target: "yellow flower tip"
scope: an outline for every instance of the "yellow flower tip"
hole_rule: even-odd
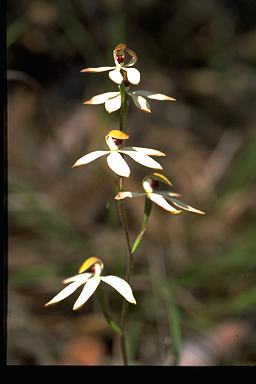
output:
[[[142,112],[146,112],[150,114],[151,112],[151,110],[149,109],[145,109],[141,108],[138,110],[144,111]]]
[[[81,265],[78,272],[79,274],[85,271],[95,264],[95,263],[99,263],[101,267],[102,270],[103,268],[103,262],[97,257],[92,257],[88,259]]]
[[[170,186],[172,186],[173,185],[169,179],[165,176],[159,173],[153,173],[153,179],[160,181]]]
[[[123,140],[127,140],[129,137],[129,135],[119,130],[111,130],[107,135],[106,137],[110,137],[109,136],[113,138]]]
[[[168,212],[172,215],[179,215],[184,212],[180,210],[175,210],[177,211]]]
[[[82,305],[78,307],[73,307],[72,310],[75,311],[79,310],[82,306]]]
[[[205,215],[206,213],[206,212],[198,210],[197,210],[196,214],[197,213],[201,215]]]
[[[44,306],[46,307],[56,304],[54,301],[53,303],[51,299],[50,301],[45,304]]]
[[[165,176],[159,173],[155,173],[155,171],[153,174],[148,176],[144,177],[143,181],[147,181],[151,179],[162,182],[170,186],[172,186],[172,184],[170,180]],[[162,156],[166,156],[164,153]]]
[[[126,49],[126,45],[123,43],[119,43],[119,45],[118,43],[114,49],[114,51],[118,51],[125,50]]]

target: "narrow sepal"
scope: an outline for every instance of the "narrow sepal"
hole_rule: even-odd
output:
[[[92,67],[86,68],[80,71],[81,72],[101,72],[108,71],[116,67],[107,66],[103,66],[105,67],[94,67],[94,68]]]
[[[130,93],[134,95],[138,95],[150,98],[151,99],[162,101],[176,101],[176,99],[163,94],[149,91],[140,90],[136,90],[131,92]]]
[[[181,213],[183,211],[177,210],[172,206],[160,195],[156,193],[148,193],[148,198],[150,199],[159,206],[164,209],[171,213],[176,215]]]
[[[143,193],[140,193],[132,192],[126,191],[128,192],[118,192],[114,198],[114,199],[119,200],[127,198],[132,198],[144,196],[147,194]]]
[[[84,273],[82,274],[76,275],[69,278],[63,280],[62,283],[64,284],[71,283],[77,281],[77,282],[80,281],[81,283],[81,285],[85,283],[92,275],[91,273]]]
[[[76,161],[72,167],[76,167],[78,166],[85,165],[95,160],[100,157],[109,153],[109,151],[97,150],[99,151],[94,151],[85,155]]]
[[[101,277],[101,280],[113,287],[116,290],[129,302],[135,304],[136,304],[136,301],[133,295],[132,290],[129,284],[123,279],[116,276],[108,275],[110,276]]]
[[[100,278],[99,276],[95,276],[88,280],[83,289],[81,293],[75,303],[73,307],[73,310],[77,310],[80,309],[93,294],[97,288],[100,283]]]
[[[162,166],[156,161],[147,155],[136,151],[124,150],[120,150],[120,152],[125,154],[129,156],[135,161],[139,163],[144,166],[151,168],[158,169],[162,169]]]
[[[83,104],[91,104],[96,105],[105,103],[107,100],[116,96],[120,93],[118,92],[108,92],[94,96],[90,99],[86,100]]]
[[[186,210],[190,212],[199,214],[203,215],[206,213],[202,211],[194,208],[191,206],[176,199],[172,197],[171,200],[173,204],[179,208]]]
[[[63,300],[72,294],[79,286],[83,284],[83,281],[79,280],[76,280],[70,284],[62,290],[51,300],[44,305],[47,306],[54,304]]]
[[[166,154],[158,150],[153,149],[149,148],[139,147],[124,147],[123,150],[135,151],[146,155],[153,156],[166,156]]]

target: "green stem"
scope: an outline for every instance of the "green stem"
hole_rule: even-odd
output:
[[[126,279],[129,284],[130,282],[132,270],[133,259],[132,261],[131,245],[129,236],[128,227],[125,210],[123,204],[123,202],[119,200],[117,203],[118,205],[118,209],[121,222],[127,246],[128,255],[127,260],[127,264]],[[121,349],[124,365],[128,365],[128,360],[126,342],[125,330],[126,326],[128,309],[128,305],[127,301],[123,298],[121,313],[121,321],[120,319],[122,332],[120,336],[120,341]],[[119,192],[123,190],[123,180],[121,176],[116,184],[116,190]]]
[[[119,87],[121,99],[120,118],[120,131],[126,132],[125,131],[127,120],[129,105],[129,100],[125,91],[125,86],[123,82]],[[122,71],[123,76],[126,76],[126,72],[124,71]]]
[[[143,222],[139,233],[133,244],[131,251],[132,255],[134,254],[141,242],[143,236],[146,230],[152,207],[152,202],[147,197],[145,201],[144,215]]]
[[[133,256],[136,250],[139,245],[146,230],[148,220],[152,206],[152,204],[150,200],[146,198],[145,204],[144,217],[141,229],[132,247],[131,245],[125,209],[122,201],[118,200],[118,209],[121,222],[127,246],[127,251],[128,255],[127,259],[126,280],[130,285],[133,267]],[[126,341],[126,328],[128,313],[128,302],[123,298],[121,313],[121,324],[122,334],[120,337],[120,342],[122,354],[124,365],[128,365],[128,361]],[[124,82],[119,86],[121,98],[120,121],[120,131],[125,132],[126,128],[129,103],[126,92]],[[123,179],[121,176],[116,182],[116,192],[123,192]],[[124,81],[126,78],[126,72],[122,70],[122,74],[124,77]]]
[[[131,249],[128,231],[128,227],[125,213],[124,208],[122,205],[122,201],[118,201],[119,212],[125,234],[128,250],[128,259],[126,277],[127,282],[130,284],[131,276],[132,276],[133,264],[134,259],[133,256],[141,241],[146,229],[152,206],[152,202],[146,198],[145,204],[144,217],[142,225],[139,234],[136,239]],[[127,320],[128,312],[128,302],[125,300],[123,300],[121,314],[121,328],[123,332],[120,338],[121,347],[124,363],[126,365],[128,365],[126,342],[125,332]]]
[[[115,332],[120,336],[122,335],[122,331],[119,326],[115,323],[110,314],[108,307],[103,289],[101,285],[102,284],[100,284],[97,290],[97,293],[102,310],[103,313],[108,323],[114,332]]]
[[[121,221],[125,239],[127,246],[127,254],[128,252],[127,262],[126,279],[128,283],[130,283],[132,271],[133,259],[131,249],[131,244],[129,236],[127,220],[124,206],[122,201],[117,201],[119,214]],[[128,361],[125,330],[126,328],[128,309],[128,305],[127,301],[123,298],[121,313],[121,324],[122,334],[120,337],[120,341],[121,349],[124,365],[128,365]],[[129,101],[126,95],[124,81],[119,87],[121,98],[120,121],[120,131],[125,132],[126,129]],[[116,184],[116,188],[117,192],[123,191],[123,179],[121,176]],[[125,81],[126,75],[126,71],[121,71]]]

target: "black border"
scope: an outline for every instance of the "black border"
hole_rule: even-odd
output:
[[[2,315],[1,328],[1,335],[2,337],[0,355],[1,366],[7,364],[7,294],[8,272],[7,260],[8,248],[8,234],[7,193],[8,184],[7,171],[7,80],[6,76],[7,60],[7,45],[6,40],[7,36],[6,27],[6,5],[5,1],[1,1],[0,13],[1,15],[1,35],[2,39],[1,60],[1,106],[2,126],[2,131],[1,138],[3,163],[2,182],[1,181],[2,186],[1,190],[3,205],[3,211],[1,215],[1,226],[2,230],[1,243],[1,247],[3,250],[1,274],[0,280],[2,296],[0,311]]]

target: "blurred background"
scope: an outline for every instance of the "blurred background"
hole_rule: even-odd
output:
[[[170,0],[108,0],[22,1],[9,0],[7,6],[8,152],[8,326],[7,364],[28,365],[121,365],[118,339],[106,322],[96,298],[91,298],[79,312],[71,311],[78,292],[56,306],[44,308],[44,304],[63,288],[62,279],[76,274],[85,258],[99,256],[105,264],[104,273],[125,277],[126,249],[115,202],[112,175],[103,157],[88,166],[72,169],[73,163],[87,152],[105,148],[104,138],[108,131],[119,127],[119,112],[108,115],[103,106],[82,105],[85,100],[97,94],[118,90],[106,73],[92,74],[79,73],[82,68],[113,65],[112,52],[116,44],[122,42],[137,53],[138,60],[135,66],[141,73],[141,83],[133,89],[151,90],[177,98],[175,103],[150,101],[152,114],[141,112],[131,103],[128,118],[129,145],[157,148],[168,155],[161,160],[165,175],[173,181],[175,191],[181,193],[183,201],[207,213],[203,217],[186,212],[175,218],[154,205],[147,231],[135,256],[133,287],[138,306],[129,306],[129,352],[132,363],[140,365],[254,365],[256,361],[256,239],[255,235],[256,157],[255,117],[256,101],[256,2],[252,0]],[[140,199],[125,202],[131,239],[135,238],[142,222],[144,202]],[[125,183],[125,190],[142,191],[141,179],[151,171],[128,159],[133,174]],[[117,293],[104,286],[113,318],[118,322],[120,317],[121,299]]]

